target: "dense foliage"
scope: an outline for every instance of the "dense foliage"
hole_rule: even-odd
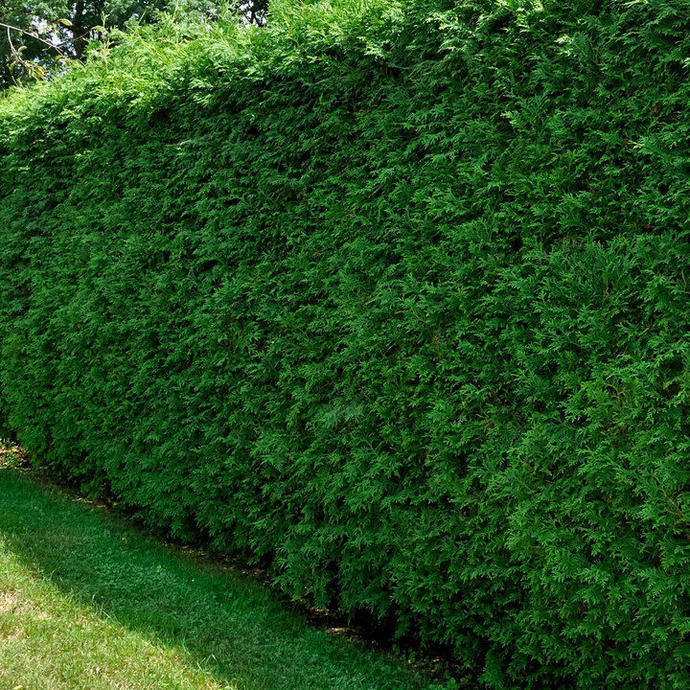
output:
[[[270,564],[277,583],[290,593],[396,621],[397,630],[449,645],[492,688],[688,688],[690,681],[690,280],[689,14],[686,0],[543,2],[340,2],[292,10],[286,1],[266,28],[215,27],[206,37],[183,43],[173,33],[143,36],[50,84],[17,93],[0,105],[0,403],[5,423],[37,457],[84,483],[107,487],[149,521],[187,538],[202,531],[218,546]]]
[[[199,26],[231,13],[243,22],[264,23],[267,13],[267,0],[234,0],[224,3],[213,0],[75,0],[0,0],[0,96],[4,89],[33,79],[48,78],[63,70],[70,59],[84,59],[90,42],[111,41],[118,35],[112,31],[137,24],[147,24],[160,21],[162,13],[174,13],[178,22],[182,19]]]

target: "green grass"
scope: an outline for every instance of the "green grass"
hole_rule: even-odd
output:
[[[36,481],[31,472],[22,471],[0,463],[0,689],[47,690],[71,688],[187,689],[416,688],[429,687],[429,682],[396,657],[372,651],[355,641],[340,638],[325,629],[310,627],[302,615],[286,608],[264,586],[228,568],[207,564],[141,534],[103,510]]]

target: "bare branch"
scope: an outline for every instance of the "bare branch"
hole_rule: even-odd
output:
[[[40,37],[35,33],[0,21],[0,27],[6,27],[8,38],[12,51],[15,55],[19,55],[14,48],[10,36],[10,31],[13,30],[19,32],[43,43],[56,51],[60,55],[66,58],[67,56],[60,50],[59,46],[65,44],[63,43],[57,45]]]
[[[6,28],[7,34],[8,43],[12,53],[18,61],[22,61],[22,59],[18,52],[15,48],[12,41],[11,37],[10,28]],[[15,79],[10,68],[9,72],[11,79],[16,87],[17,83]]]

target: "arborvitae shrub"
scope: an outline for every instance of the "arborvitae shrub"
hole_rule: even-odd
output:
[[[190,41],[170,30],[132,37],[119,48],[42,87],[16,93],[0,103],[0,415],[37,459],[79,481],[110,490],[152,524],[188,537],[202,530],[218,548],[270,563],[277,583],[290,593],[397,620],[398,630],[446,644],[492,688],[690,688],[690,148],[690,9],[686,0],[542,2],[343,2],[291,11],[275,2],[276,15],[265,29],[219,27]]]

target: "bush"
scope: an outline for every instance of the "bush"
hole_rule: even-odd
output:
[[[0,103],[0,358],[0,415],[35,456],[74,479],[111,490],[149,522],[187,538],[204,532],[216,547],[270,564],[276,582],[290,594],[395,621],[398,632],[447,645],[492,688],[688,688],[690,652],[690,331],[689,14],[685,0],[633,2],[348,2],[293,9],[280,4],[265,30],[220,26],[189,40],[173,27],[138,34],[53,83],[14,94]]]

